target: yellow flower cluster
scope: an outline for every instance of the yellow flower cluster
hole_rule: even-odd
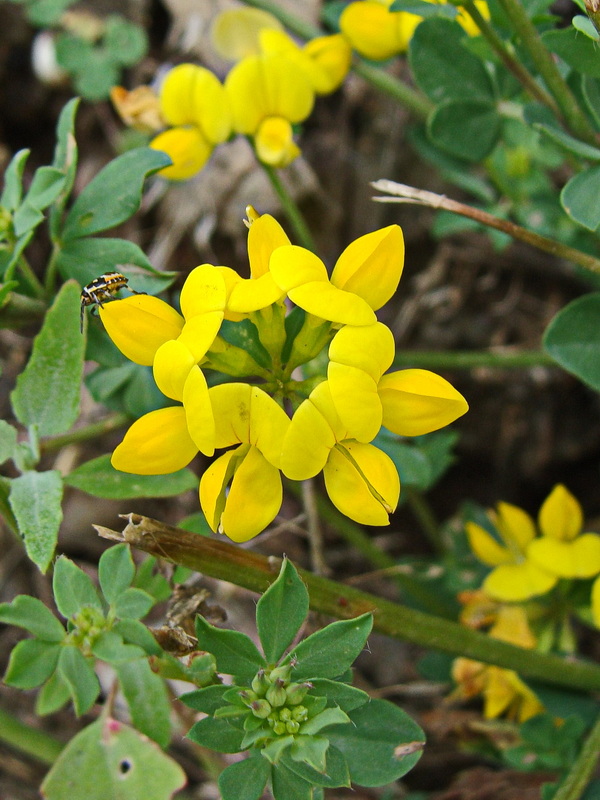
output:
[[[140,87],[129,92],[115,86],[111,94],[114,105],[126,123],[142,130],[161,131],[151,142],[151,147],[169,154],[173,164],[160,172],[170,180],[187,180],[203,168],[216,145],[236,134],[248,136],[260,161],[272,167],[286,167],[301,153],[294,139],[294,127],[307,119],[313,108],[315,96],[329,94],[341,85],[351,66],[352,50],[372,60],[384,60],[405,51],[416,27],[423,18],[412,13],[391,11],[392,0],[360,0],[349,4],[340,17],[341,34],[314,38],[301,47],[284,31],[276,18],[260,9],[242,7],[223,12],[216,20],[212,32],[213,43],[220,54],[235,63],[222,84],[210,70],[193,64],[181,64],[168,72],[152,102],[150,87]],[[457,18],[470,35],[479,32],[469,17],[461,13]],[[484,18],[490,17],[485,0],[474,0]]]
[[[391,458],[371,443],[383,425],[400,436],[419,435],[442,428],[466,412],[467,402],[446,380],[421,368],[387,372],[395,357],[392,332],[376,319],[375,312],[394,295],[402,272],[404,249],[402,231],[396,224],[361,237],[345,248],[330,277],[322,260],[306,249],[292,245],[280,225],[269,215],[259,216],[251,209],[248,242],[251,277],[243,280],[232,268],[202,264],[188,275],[180,296],[181,313],[156,297],[137,295],[105,304],[99,311],[106,330],[119,349],[134,362],[152,366],[156,385],[177,404],[148,413],[133,424],[111,457],[116,469],[137,474],[165,474],[186,466],[198,452],[210,457],[222,449],[200,480],[200,503],[211,527],[240,542],[259,534],[274,518],[282,505],[282,476],[302,481],[323,472],[326,488],[333,503],[347,516],[366,525],[386,525],[398,501],[401,483]],[[216,369],[237,379],[209,387],[202,369]],[[324,373],[316,371],[325,350],[329,359]]]

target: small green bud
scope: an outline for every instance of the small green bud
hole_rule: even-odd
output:
[[[259,699],[258,694],[251,690],[246,689],[239,692],[239,695],[242,701],[245,705],[250,706]]]
[[[285,683],[289,682],[291,675],[292,668],[292,664],[288,662],[288,664],[274,668],[269,675],[271,682],[281,682]]]
[[[270,684],[266,676],[264,669],[260,669],[253,679],[251,685],[252,689],[256,694],[263,697]]]
[[[292,719],[295,721],[300,722],[306,721],[308,718],[308,710],[305,706],[299,705],[293,708],[291,712]]]
[[[273,732],[277,735],[283,735],[287,733],[286,723],[279,721],[278,721],[274,723],[273,728]]]
[[[282,721],[286,722],[292,719],[292,713],[290,709],[286,707],[284,707],[279,709],[279,719]]]
[[[264,699],[258,699],[251,703],[250,708],[253,715],[259,718],[263,719],[267,719],[272,712],[272,708],[270,704]]]
[[[291,705],[296,705],[302,702],[307,693],[314,686],[310,683],[307,682],[303,683],[294,683],[289,685],[286,690],[287,696],[287,703]]]
[[[287,698],[286,690],[284,687],[284,681],[278,680],[266,691],[266,698],[271,705],[275,707],[280,707],[286,704]]]
[[[286,732],[290,734],[294,734],[298,732],[301,725],[297,722],[292,720],[287,722],[286,722],[285,726],[286,730]]]

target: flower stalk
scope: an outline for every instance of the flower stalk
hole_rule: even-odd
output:
[[[600,667],[594,664],[565,659],[557,656],[529,650],[495,639],[451,621],[430,615],[322,577],[300,570],[300,574],[309,591],[311,609],[341,619],[350,619],[371,611],[374,616],[374,629],[388,636],[452,654],[463,656],[517,671],[523,676],[574,689],[600,691]],[[264,592],[276,578],[277,570],[275,560],[224,542],[209,539],[137,514],[122,515],[127,522],[121,533],[98,525],[94,526],[101,537],[118,542],[123,542],[171,562],[191,568],[208,576],[227,581],[255,592]]]

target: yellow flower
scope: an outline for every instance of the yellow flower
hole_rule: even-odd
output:
[[[374,0],[359,0],[349,4],[344,10],[340,18],[340,27],[353,49],[366,58],[373,60],[385,60],[406,51],[410,40],[418,24],[422,21],[422,17],[405,12],[392,12],[387,9],[392,2],[385,3]]]
[[[234,541],[243,542],[257,535],[273,520],[280,508],[283,494],[279,471],[282,442],[290,423],[289,418],[277,403],[261,389],[245,384],[219,384],[208,391],[215,415],[216,431],[215,442],[217,448],[240,445],[218,458],[203,474],[200,484],[200,502],[208,522],[213,530],[223,532]]]
[[[295,480],[303,480],[314,476],[322,470],[327,491],[334,505],[345,515],[358,522],[371,525],[389,525],[389,515],[396,507],[399,498],[400,488],[398,474],[393,463],[389,457],[371,444],[358,442],[349,434],[338,416],[327,380],[317,386],[295,412],[283,442],[281,458],[281,470],[288,477]]]
[[[329,349],[328,379],[336,409],[350,435],[363,442],[371,441],[377,434],[382,424],[394,433],[404,436],[416,436],[431,432],[449,424],[468,411],[468,405],[462,395],[443,378],[426,370],[410,369],[384,374],[392,363],[395,353],[393,335],[385,325],[378,322],[373,325],[359,327],[346,325],[334,336]]]
[[[169,71],[160,87],[160,104],[162,116],[171,127],[153,139],[150,146],[167,153],[174,163],[159,172],[163,177],[174,180],[185,180],[197,173],[206,163],[216,145],[228,139],[231,132],[231,114],[225,89],[213,73],[202,67],[191,64],[182,64]]]
[[[488,720],[503,715],[510,719],[523,722],[541,712],[545,709],[536,696],[514,671],[464,658],[458,658],[453,661],[452,676],[458,686],[448,699],[469,699],[481,694],[484,699],[484,715]],[[489,632],[490,636],[529,649],[535,647],[535,639],[529,627],[525,610],[518,606],[500,606],[497,610],[496,622]]]
[[[253,137],[254,145],[260,160],[271,166],[282,167],[290,163],[300,152],[294,142],[292,125],[304,121],[312,110],[314,99],[313,89],[303,73],[284,54],[261,55],[244,58],[231,70],[226,79],[225,86],[230,102],[233,118],[233,127],[239,133]]]
[[[490,518],[500,537],[502,543],[498,542],[489,532],[476,523],[468,522],[466,528],[470,546],[476,556],[484,563],[494,568],[484,581],[483,588],[491,597],[506,601],[520,601],[546,593],[554,587],[558,578],[533,562],[528,556],[528,549],[536,534],[535,523],[525,511],[511,504],[500,502],[497,506],[497,513],[489,512]]]
[[[154,90],[148,86],[139,86],[130,91],[120,86],[113,86],[110,92],[110,98],[116,111],[127,126],[145,133],[155,133],[163,128],[165,123],[160,111],[160,101]]]
[[[558,577],[571,578],[588,578],[600,573],[600,535],[593,533],[581,533],[583,525],[583,514],[580,504],[564,485],[557,484],[541,506],[537,522],[542,535],[530,543],[528,550],[528,557],[547,572]]]
[[[262,30],[267,29],[282,31],[284,27],[275,16],[264,10],[245,6],[229,9],[218,14],[213,23],[210,33],[212,42],[219,55],[228,60],[236,62],[250,55],[258,55],[261,51],[259,36]]]

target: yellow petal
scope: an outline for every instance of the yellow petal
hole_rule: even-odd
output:
[[[273,466],[279,468],[283,442],[291,421],[285,412],[272,397],[258,387],[252,387],[251,398],[251,416],[249,432],[249,440]]]
[[[406,50],[412,34],[422,18],[405,12],[389,12],[385,5],[375,0],[361,0],[348,4],[340,18],[340,28],[351,44],[353,49],[370,60],[385,60]]]
[[[240,281],[233,289],[228,300],[228,311],[239,313],[250,313],[268,307],[283,297],[284,293],[275,283],[271,274],[267,273],[256,279],[252,278]]]
[[[487,594],[496,599],[508,602],[519,602],[546,593],[552,589],[558,580],[555,576],[541,569],[531,562],[525,561],[518,564],[507,564],[496,567],[486,578],[483,584],[483,588]]]
[[[223,510],[225,506],[227,488],[239,459],[238,450],[230,450],[212,462],[202,475],[199,487],[199,497],[202,510],[210,527],[214,532],[218,530]]]
[[[169,340],[159,347],[154,358],[153,369],[154,379],[160,391],[168,397],[181,402],[183,397],[183,387],[190,371],[197,361],[187,347],[177,340]]]
[[[277,247],[270,256],[269,269],[277,285],[285,292],[307,283],[320,282],[327,283],[329,279],[325,265],[315,254],[303,247],[292,245]]]
[[[226,305],[227,295],[225,279],[219,269],[209,264],[204,264],[193,269],[187,277],[181,292],[180,305],[184,318],[188,320],[197,315],[212,311],[223,311]]]
[[[326,489],[333,504],[345,515],[357,522],[368,525],[380,526],[389,525],[389,515],[396,507],[400,492],[400,484],[397,470],[389,457],[372,445],[368,444],[346,442],[343,446],[333,448],[323,471]]]
[[[306,119],[312,110],[314,99],[314,93],[308,81],[299,69],[282,54],[251,56],[241,61],[229,72],[225,84],[232,110],[234,129],[240,133],[254,135],[258,129],[261,122],[268,117],[282,117],[292,123],[298,123]]]
[[[215,417],[216,432],[215,447],[220,448],[228,447],[235,444],[250,442],[251,402],[252,394],[252,387],[245,383],[225,383],[209,388],[209,394]]]
[[[282,117],[269,116],[262,120],[255,134],[254,143],[257,155],[260,161],[270,166],[282,168],[290,164],[300,154],[300,150],[293,140],[293,130],[290,122]]]
[[[327,422],[332,431],[336,441],[340,442],[350,437],[346,428],[341,421],[334,403],[329,381],[325,380],[316,386],[309,396],[310,400]]]
[[[339,88],[350,69],[352,60],[352,51],[350,45],[342,34],[337,34],[329,36],[322,36],[308,41],[304,47],[304,51],[318,69],[311,73],[311,82],[317,94],[328,94]]]
[[[113,467],[120,471],[142,475],[168,474],[187,466],[197,453],[198,449],[188,433],[185,411],[181,405],[152,411],[134,422],[127,432],[123,440],[114,451],[111,460]]]
[[[536,539],[530,544],[527,552],[529,557],[539,566],[554,575],[567,578],[587,578],[592,577],[600,573],[600,535],[586,532],[572,541],[562,541],[547,536]]]
[[[359,295],[375,310],[383,306],[395,293],[403,270],[404,260],[404,242],[402,230],[398,225],[392,225],[360,237],[351,243],[339,257],[332,274],[331,281],[336,286]]]
[[[182,396],[188,430],[191,437],[199,451],[208,456],[212,456],[215,448],[215,424],[213,411],[205,378],[199,367],[195,364],[189,372],[183,388]]]
[[[379,392],[383,407],[383,425],[394,433],[404,436],[416,436],[437,430],[449,424],[468,411],[468,404],[462,395],[444,378],[426,370],[418,369],[407,369],[385,374],[379,382]]]
[[[161,113],[171,126],[193,125],[200,131],[208,144],[213,145],[224,141],[229,137],[231,130],[231,115],[227,93],[217,77],[209,70],[193,64],[181,64],[169,71],[163,80],[160,90]]]
[[[480,29],[471,16],[467,13],[463,7],[458,7],[458,14],[456,19],[469,36],[476,36],[480,33]],[[485,20],[490,20],[490,13],[487,2],[484,0],[474,0],[474,4],[477,9]]]
[[[255,279],[269,273],[269,264],[271,256],[278,247],[291,245],[289,238],[277,220],[269,214],[263,214],[253,221],[249,228],[247,245],[251,276]]]
[[[328,282],[317,281],[304,284],[288,291],[288,296],[291,301],[308,312],[320,318],[345,325],[349,324],[357,326],[372,325],[376,322],[376,316],[365,300],[355,294],[338,289]]]
[[[193,355],[195,361],[198,362],[204,357],[214,341],[219,331],[224,315],[223,311],[212,311],[192,317],[186,322],[178,339],[178,341],[188,349]]]
[[[298,407],[294,414],[284,438],[280,464],[281,471],[289,478],[295,480],[302,480],[310,478],[318,474],[324,467],[330,452],[336,441],[332,429],[325,418],[309,398]]]
[[[255,448],[251,447],[242,462],[237,468],[233,477],[223,513],[220,521],[222,532],[235,542],[245,542],[262,532],[273,520],[281,508],[283,493],[279,471],[267,461],[263,455]]]
[[[216,17],[210,32],[211,39],[216,51],[225,59],[236,62],[250,55],[256,55],[260,52],[259,41],[259,32],[267,27],[277,30],[282,30],[281,23],[270,13],[261,9],[248,7],[240,7],[223,11]]]
[[[179,127],[169,129],[161,133],[150,142],[150,148],[166,153],[171,159],[172,165],[163,168],[159,174],[169,180],[186,180],[194,176],[204,167],[211,155],[213,147],[197,127]]]
[[[395,353],[395,346],[393,334],[387,326],[379,322],[369,326],[360,326],[346,325],[337,332],[332,341],[329,350],[329,360],[345,365],[355,367],[367,373],[377,383],[383,374],[392,364]]]
[[[525,553],[529,544],[536,537],[536,530],[534,521],[524,510],[514,505],[502,501],[497,504],[496,525],[505,543],[514,550],[516,550],[523,554]]]
[[[500,544],[489,532],[479,525],[469,521],[465,526],[470,548],[478,559],[488,566],[497,566],[503,564],[509,564],[514,562],[514,556],[509,549]]]
[[[564,485],[558,484],[553,489],[540,508],[539,517],[539,523],[540,529],[544,536],[566,541],[574,539],[581,531],[583,524],[583,513],[580,504]]]
[[[377,384],[368,373],[358,368],[330,361],[328,368],[328,380],[334,404],[341,421],[347,429],[349,437],[354,438],[361,442],[369,442],[373,440],[381,428],[382,418],[382,406],[377,389]]]
[[[103,304],[99,311],[100,317],[107,332],[114,343],[125,356],[135,363],[148,366],[152,365],[157,350],[165,342],[178,337],[183,327],[184,320],[171,306],[156,297],[138,294],[133,296]]]
[[[591,608],[593,620],[596,627],[600,628],[600,578],[597,578],[592,585],[591,600]]]

